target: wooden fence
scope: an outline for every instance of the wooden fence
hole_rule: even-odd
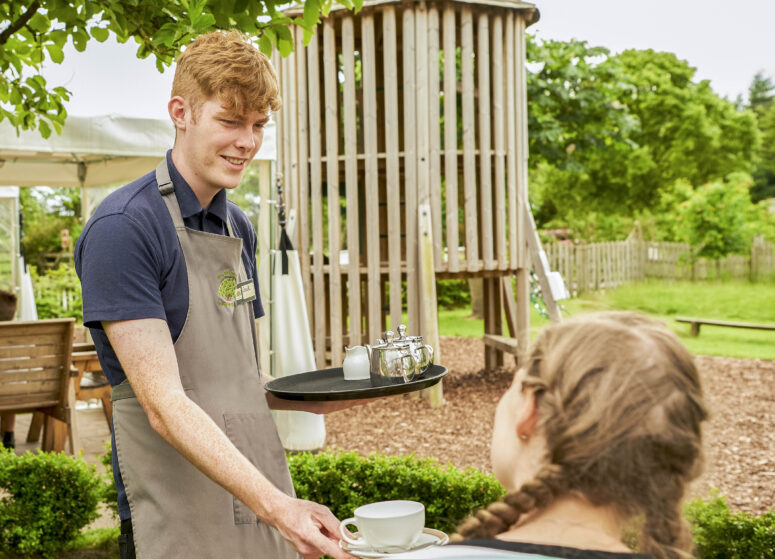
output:
[[[699,280],[714,279],[718,277],[757,280],[763,279],[775,273],[775,244],[757,238],[752,245],[750,256],[731,255],[718,261],[712,261],[702,258],[692,263],[690,245],[682,243],[652,242],[633,240],[576,245],[559,243],[546,244],[545,249],[551,269],[560,272],[570,293],[574,295],[585,291],[612,288],[626,282],[640,281],[649,278],[684,280]]]

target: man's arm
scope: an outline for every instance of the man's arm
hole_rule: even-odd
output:
[[[234,446],[225,434],[202,409],[185,395],[180,378],[174,348],[166,322],[158,318],[103,323],[104,329],[128,379],[154,430],[196,467],[243,502],[263,521],[275,527],[294,548],[306,558],[316,558],[326,554],[338,559],[350,558],[337,546],[339,522],[327,508],[318,504],[290,497],[279,490]]]

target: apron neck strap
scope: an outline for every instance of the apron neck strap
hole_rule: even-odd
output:
[[[176,229],[182,231],[185,227],[175,193],[174,185],[170,177],[166,156],[159,164],[155,171],[158,189],[164,200],[170,212]],[[226,212],[227,211],[226,225],[229,237],[235,237],[232,226],[227,202]]]

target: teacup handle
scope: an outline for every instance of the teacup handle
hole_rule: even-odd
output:
[[[357,540],[350,537],[349,538],[348,531],[346,528],[349,524],[358,527],[356,518],[352,517],[345,520],[340,523],[340,534],[343,540],[351,544],[355,545],[359,545],[363,543],[362,539]]]

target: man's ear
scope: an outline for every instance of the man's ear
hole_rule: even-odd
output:
[[[190,108],[182,96],[173,96],[168,103],[168,111],[171,119],[177,131],[178,130],[185,130],[186,126],[186,114],[189,109]]]
[[[520,440],[525,441],[529,440],[533,435],[537,425],[538,419],[538,412],[536,404],[536,397],[533,390],[527,389],[523,395],[523,404],[517,416],[516,427],[517,434]]]

